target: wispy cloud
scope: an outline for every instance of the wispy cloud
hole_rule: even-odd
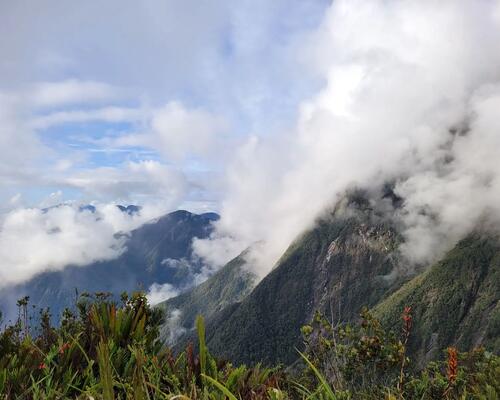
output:
[[[51,82],[41,82],[34,85],[30,89],[30,96],[34,104],[39,107],[44,107],[63,106],[75,104],[80,104],[99,103],[117,99],[124,91],[103,82],[87,81],[82,81],[75,79]]]
[[[53,126],[64,124],[68,124],[92,122],[96,121],[114,123],[139,121],[147,115],[143,110],[135,108],[128,108],[113,106],[108,106],[103,108],[88,110],[58,111],[36,117],[32,121],[31,126],[35,129],[46,129]]]

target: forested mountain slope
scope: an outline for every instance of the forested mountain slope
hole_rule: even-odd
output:
[[[52,314],[57,316],[66,307],[74,304],[76,292],[111,292],[117,295],[124,291],[145,290],[153,283],[170,283],[174,285],[185,285],[191,281],[193,274],[200,272],[201,262],[192,259],[192,241],[194,237],[207,238],[213,230],[212,222],[218,218],[218,214],[210,213],[198,215],[182,210],[173,212],[140,227],[130,233],[125,242],[125,251],[116,259],[94,263],[86,266],[69,266],[60,271],[43,273],[23,284],[0,291],[0,306],[8,318],[15,316],[15,302],[22,296],[30,296],[30,303],[39,307],[50,307]]]
[[[233,304],[242,300],[254,287],[255,275],[246,268],[245,252],[240,255],[228,263],[203,283],[185,292],[158,305],[158,307],[166,311],[167,321],[175,322],[175,327],[168,323],[163,326],[162,332],[162,336],[168,340],[177,336],[171,331],[174,329],[180,329],[189,335],[190,331],[194,326],[195,319],[199,314],[203,315],[205,319],[210,320],[214,314]],[[176,321],[171,321],[173,317]]]
[[[335,320],[351,320],[356,317],[363,306],[373,306],[401,286],[402,278],[394,278],[399,258],[397,248],[401,239],[391,223],[381,218],[364,199],[350,203],[347,211],[339,207],[332,213],[320,219],[314,228],[304,234],[293,243],[275,267],[242,302],[229,307],[214,316],[207,326],[208,342],[214,353],[237,362],[291,363],[298,357],[295,348],[300,345],[300,327],[309,321],[316,310],[321,310]]]

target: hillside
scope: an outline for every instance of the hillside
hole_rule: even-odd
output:
[[[213,316],[207,327],[208,343],[215,354],[238,362],[291,363],[297,358],[296,347],[300,345],[300,327],[309,321],[316,310],[320,310],[335,320],[353,320],[363,306],[373,306],[401,285],[401,279],[395,280],[390,275],[398,266],[397,246],[401,239],[392,225],[380,217],[364,199],[354,199],[347,210],[338,208],[331,214],[320,219],[314,228],[304,234],[293,243],[275,267],[242,302],[229,307]]]
[[[246,298],[212,315],[208,320],[208,343],[216,355],[238,362],[274,364],[278,363],[291,364],[297,357],[296,348],[301,348],[300,327],[309,322],[316,310],[321,311],[332,322],[356,321],[363,306],[371,308],[386,328],[400,332],[402,310],[407,306],[412,306],[413,328],[408,345],[408,353],[416,362],[416,368],[423,368],[428,362],[440,358],[442,349],[454,345],[461,351],[468,351],[481,346],[498,354],[500,350],[500,242],[496,235],[476,232],[463,239],[440,261],[422,271],[413,271],[413,277],[404,274],[405,265],[397,250],[401,239],[395,227],[366,203],[361,202],[350,206],[350,212],[338,210],[318,221],[315,228],[305,233],[292,244],[270,274],[263,279]]]
[[[245,264],[244,253],[243,253],[228,263],[203,283],[185,292],[158,305],[158,307],[166,311],[167,321],[171,321],[175,314],[175,328],[168,323],[162,327],[162,335],[168,342],[168,338],[175,338],[171,328],[181,329],[188,332],[193,328],[196,317],[200,314],[209,320],[214,314],[235,303],[242,300],[251,290],[254,285],[255,277],[252,273],[245,269]]]
[[[201,262],[191,260],[192,250],[191,244],[194,237],[207,238],[213,230],[212,223],[218,216],[212,213],[197,215],[186,211],[180,210],[168,214],[136,229],[129,234],[125,242],[126,251],[116,259],[94,263],[86,266],[69,266],[61,271],[43,273],[23,284],[0,291],[0,303],[7,319],[13,318],[17,315],[15,304],[18,299],[24,296],[30,296],[30,303],[42,307],[50,307],[52,314],[57,316],[66,307],[74,304],[76,292],[111,292],[117,295],[124,291],[145,290],[153,283],[170,283],[174,285],[184,285],[189,283],[194,273],[200,272]],[[126,208],[124,212],[135,211]]]
[[[387,327],[398,326],[401,320],[400,314],[404,306],[411,306],[414,321],[413,328],[409,343],[410,351],[423,367],[428,361],[441,357],[440,350],[449,346],[457,346],[462,352],[483,345],[496,353],[500,353],[500,246],[498,238],[475,232],[461,241],[438,263],[406,284],[400,289],[375,307],[375,313]]]

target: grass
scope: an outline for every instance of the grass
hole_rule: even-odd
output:
[[[333,326],[318,314],[310,326],[302,330],[305,334],[306,352],[300,354],[303,361],[302,367],[292,374],[281,367],[265,368],[258,364],[252,366],[238,365],[215,358],[206,346],[204,319],[197,316],[198,352],[191,343],[183,352],[175,354],[159,340],[159,328],[162,322],[161,310],[150,308],[144,296],[135,293],[130,299],[127,295],[119,305],[102,296],[83,299],[78,305],[78,313],[67,311],[58,327],[51,327],[47,313],[42,316],[39,329],[24,326],[25,318],[6,328],[0,335],[0,399],[85,399],[114,400],[125,399],[152,400],[156,399],[211,400],[267,399],[274,400],[297,399],[339,400],[356,399],[436,399],[440,398],[495,399],[500,390],[500,358],[480,349],[465,355],[449,349],[447,357],[440,363],[433,363],[420,373],[410,373],[403,344],[398,336],[384,331],[378,321],[366,312],[362,316],[362,322],[355,326]]]

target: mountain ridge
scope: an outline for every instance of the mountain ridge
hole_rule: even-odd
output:
[[[292,364],[298,357],[296,350],[302,344],[300,328],[311,320],[315,311],[320,311],[334,323],[345,322],[356,322],[363,307],[369,307],[383,325],[399,334],[403,309],[408,306],[412,307],[414,330],[409,342],[408,353],[420,368],[440,356],[439,351],[447,346],[456,346],[462,351],[468,351],[477,346],[485,346],[496,353],[500,353],[500,242],[496,234],[478,229],[465,237],[438,261],[428,266],[414,266],[401,254],[399,248],[405,239],[399,232],[399,225],[363,196],[355,194],[337,204],[332,211],[319,218],[314,227],[298,236],[290,245],[273,269],[248,293],[209,314],[207,320],[207,343],[214,353],[236,363]],[[183,297],[169,299],[166,305],[181,309]],[[178,350],[193,337],[188,333],[180,338]],[[203,313],[203,307],[198,307],[198,312]],[[209,286],[211,277],[204,285]]]
[[[75,287],[81,292],[112,292],[115,296],[124,291],[144,290],[154,283],[170,283],[174,285],[184,286],[190,283],[193,275],[201,271],[202,261],[192,259],[192,238],[207,238],[213,230],[213,223],[219,216],[214,213],[194,214],[184,210],[178,210],[141,225],[126,235],[125,251],[116,258],[108,261],[98,261],[86,266],[68,266],[61,271],[43,272],[26,282],[16,286],[0,290],[0,302],[7,316],[15,318],[15,303],[17,299],[27,295],[30,296],[30,303],[42,307],[50,307],[52,315],[58,315],[65,307],[74,305],[76,296]],[[12,310],[9,315],[8,310]]]
[[[315,227],[302,235],[292,244],[269,274],[260,281],[249,295],[213,316],[207,323],[207,343],[216,355],[238,362],[263,362],[267,364],[283,363],[288,364],[294,361],[297,356],[294,348],[300,344],[300,328],[309,321],[317,309],[337,319],[349,320],[355,318],[362,306],[373,306],[386,294],[399,288],[401,281],[386,279],[398,264],[397,244],[402,240],[392,224],[383,221],[369,205],[350,203],[350,212],[341,217],[344,210],[335,209],[331,214],[319,219]],[[370,274],[371,279],[361,279],[363,274]],[[340,280],[334,279],[335,274],[342,276]]]

